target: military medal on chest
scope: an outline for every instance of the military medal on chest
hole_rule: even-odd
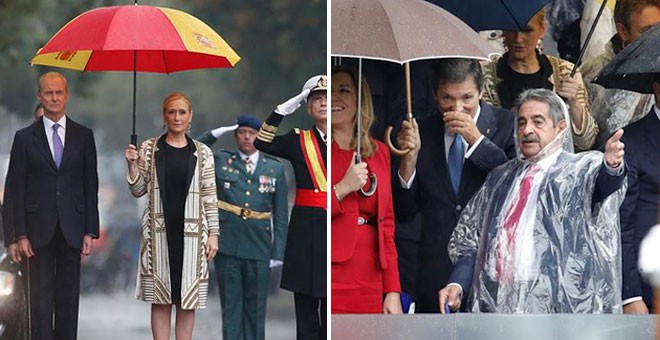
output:
[[[259,176],[259,183],[260,183],[258,191],[261,193],[270,193],[275,192],[276,181],[277,179],[272,177],[266,176]]]

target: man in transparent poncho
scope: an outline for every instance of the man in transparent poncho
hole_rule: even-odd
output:
[[[459,309],[463,295],[470,291],[467,309],[476,312],[521,313],[621,313],[621,259],[618,209],[625,193],[624,145],[619,141],[624,131],[618,130],[607,142],[604,154],[595,150],[574,155],[566,106],[556,94],[544,89],[532,89],[522,93],[516,101],[516,145],[519,156],[492,171],[481,188],[465,208],[449,243],[449,255],[455,266],[447,286],[439,292],[440,311]]]

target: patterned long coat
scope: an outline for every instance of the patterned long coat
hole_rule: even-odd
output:
[[[184,244],[181,292],[181,308],[188,310],[206,307],[208,287],[208,263],[205,256],[205,248],[209,235],[219,235],[219,224],[218,220],[214,162],[212,150],[199,142],[188,139],[189,143],[194,143],[195,151],[191,160],[191,179],[185,204],[184,221]],[[141,300],[155,304],[172,304],[170,270],[164,211],[158,176],[159,170],[158,143],[159,137],[154,137],[143,142],[139,148],[138,177],[132,181],[128,178],[130,191],[136,198],[147,194],[147,205],[142,217],[141,228],[140,254],[136,292],[136,297]]]

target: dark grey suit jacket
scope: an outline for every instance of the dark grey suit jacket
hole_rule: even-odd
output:
[[[67,117],[63,156],[61,166],[57,169],[50,150],[44,128],[43,118],[29,126],[16,132],[12,146],[11,155],[6,181],[3,212],[5,244],[9,245],[21,237],[28,237],[35,249],[50,243],[55,234],[56,228],[59,223],[67,243],[72,248],[81,248],[83,236],[87,234],[98,236],[99,231],[97,160],[94,140],[92,131]]]

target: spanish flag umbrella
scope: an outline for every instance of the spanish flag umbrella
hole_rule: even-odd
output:
[[[90,10],[73,19],[64,26],[38,51],[31,61],[31,65],[40,65],[58,67],[83,71],[133,71],[133,128],[130,142],[135,145],[137,141],[135,130],[136,92],[136,72],[169,73],[188,70],[211,68],[231,68],[241,59],[237,54],[218,33],[202,21],[191,15],[178,10],[161,7],[133,5],[102,7]]]

